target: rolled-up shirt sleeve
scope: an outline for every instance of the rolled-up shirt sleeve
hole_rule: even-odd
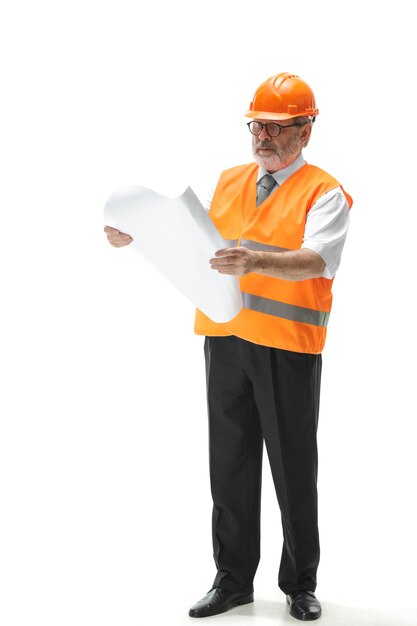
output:
[[[301,247],[311,249],[320,255],[326,264],[322,277],[329,279],[333,278],[340,264],[342,252],[350,222],[349,207],[345,196],[341,188],[337,187],[322,195],[309,211],[307,216],[303,241]]]

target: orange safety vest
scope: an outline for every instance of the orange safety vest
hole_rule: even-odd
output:
[[[209,215],[222,237],[254,250],[279,251],[301,249],[307,213],[317,200],[326,192],[340,186],[337,180],[321,169],[307,163],[291,175],[260,205],[256,208],[256,188],[258,164],[252,163],[225,170],[221,175],[212,200]],[[238,277],[243,300],[243,308],[230,322],[216,323],[198,309],[196,310],[194,332],[199,335],[220,336],[233,335],[257,344],[303,353],[319,354],[324,346],[328,321],[332,302],[332,279],[320,278],[291,281],[252,272]],[[353,199],[342,189],[350,209]]]

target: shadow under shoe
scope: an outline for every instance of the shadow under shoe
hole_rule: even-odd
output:
[[[298,590],[286,595],[286,601],[290,608],[290,614],[297,619],[308,621],[320,618],[322,612],[321,609],[321,605],[314,592],[309,590]]]
[[[189,616],[194,617],[204,617],[214,615],[225,612],[237,606],[253,602],[254,598],[253,592],[242,594],[238,592],[233,592],[217,587],[212,587],[206,595],[206,596],[193,605],[189,611]]]

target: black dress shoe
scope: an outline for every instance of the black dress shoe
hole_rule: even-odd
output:
[[[212,587],[204,598],[203,598],[194,605],[193,605],[189,611],[189,616],[194,617],[204,617],[214,615],[225,612],[234,607],[252,602],[253,602],[253,591],[243,595],[238,592],[233,592],[217,587]]]
[[[294,617],[301,620],[313,620],[318,619],[321,615],[321,606],[313,591],[307,590],[298,590],[287,595],[286,596],[286,600],[290,607],[290,614]]]

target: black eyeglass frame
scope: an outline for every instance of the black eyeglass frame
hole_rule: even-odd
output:
[[[282,126],[275,122],[263,123],[256,120],[253,120],[249,122],[248,121],[247,125],[252,135],[259,136],[262,132],[263,128],[265,128],[267,133],[269,137],[278,137],[280,134],[282,129],[297,126],[303,126],[308,123],[301,123],[293,124],[285,126]],[[278,134],[272,136],[268,130],[268,126],[273,126],[279,128]],[[255,123],[261,126],[261,129],[259,133],[254,133],[251,129],[251,125]]]

